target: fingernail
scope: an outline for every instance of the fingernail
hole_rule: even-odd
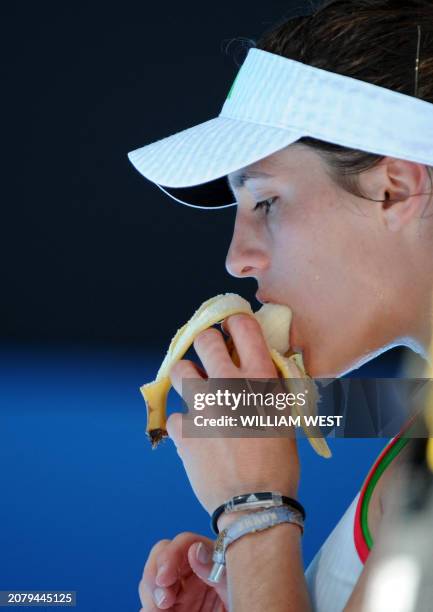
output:
[[[168,564],[167,563],[163,563],[159,568],[156,577],[156,581],[159,585],[159,580],[165,572],[168,566]]]
[[[197,548],[196,553],[196,557],[199,562],[203,564],[207,564],[209,562],[210,558],[210,554],[208,550],[201,541]]]
[[[157,587],[154,591],[153,595],[154,597],[155,603],[159,606],[164,602],[166,598],[166,594],[164,589]]]

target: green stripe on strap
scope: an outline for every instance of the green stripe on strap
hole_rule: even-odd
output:
[[[382,459],[378,465],[367,486],[361,510],[361,525],[364,537],[365,540],[369,549],[371,549],[373,545],[373,539],[368,524],[368,513],[369,505],[375,485],[383,473],[392,461],[404,447],[408,442],[410,437],[402,437],[398,439],[388,452]]]

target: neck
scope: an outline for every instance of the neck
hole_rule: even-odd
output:
[[[433,310],[431,288],[425,299],[419,303],[412,316],[408,326],[409,333],[398,339],[400,344],[407,346],[431,363],[433,355]]]

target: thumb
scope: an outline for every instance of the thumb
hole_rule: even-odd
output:
[[[188,558],[191,568],[200,579],[208,585],[213,587],[223,600],[225,602],[227,590],[225,572],[223,574],[219,582],[215,583],[208,580],[209,574],[213,565],[212,555],[213,553],[213,548],[204,542],[194,542],[190,547],[188,551]]]

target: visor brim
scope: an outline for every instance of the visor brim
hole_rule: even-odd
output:
[[[227,175],[264,158],[293,143],[304,135],[298,130],[283,128],[220,116],[162,139],[128,153],[128,158],[140,173],[178,202],[198,208],[222,208],[236,204],[235,198],[228,184]]]

